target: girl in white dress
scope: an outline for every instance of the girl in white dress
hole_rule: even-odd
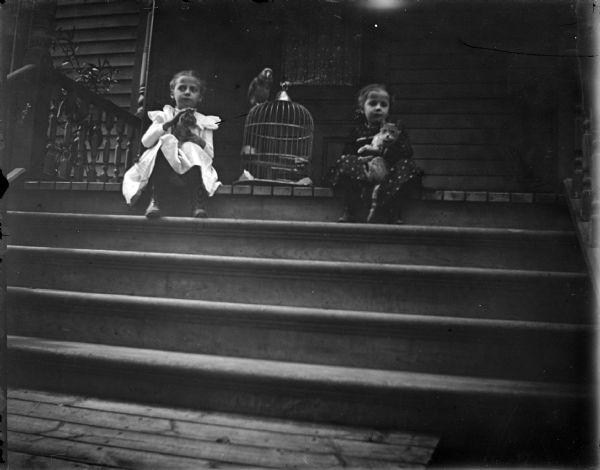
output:
[[[220,119],[215,116],[206,116],[197,112],[196,108],[203,98],[205,90],[205,83],[194,70],[187,70],[176,73],[170,82],[171,97],[175,103],[175,107],[166,104],[161,111],[149,111],[148,115],[152,123],[140,141],[147,149],[140,158],[124,175],[122,191],[127,203],[133,205],[149,183],[152,191],[151,201],[144,215],[149,218],[161,217],[160,204],[161,196],[168,187],[168,181],[173,174],[182,175],[181,180],[191,189],[192,217],[207,217],[205,206],[207,198],[213,195],[221,184],[212,163],[214,158],[213,131],[217,129]],[[193,132],[188,132],[189,138],[180,141],[174,134],[185,111],[191,109],[196,120]]]

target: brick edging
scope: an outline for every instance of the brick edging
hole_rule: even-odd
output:
[[[426,201],[480,202],[523,203],[535,203],[550,204],[564,201],[564,195],[547,192],[510,192],[488,191],[439,190],[423,188],[420,199]],[[217,191],[218,195],[250,196],[267,197],[292,197],[331,198],[335,196],[334,190],[326,187],[302,186],[245,185],[237,184],[235,185],[221,185]],[[121,184],[112,182],[62,182],[40,181],[26,181],[23,186],[27,190],[87,191],[114,192],[121,192]]]

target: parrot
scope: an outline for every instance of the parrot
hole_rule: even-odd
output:
[[[271,68],[264,68],[251,82],[248,88],[248,98],[251,106],[265,102],[269,99],[270,91],[273,80],[273,73]]]

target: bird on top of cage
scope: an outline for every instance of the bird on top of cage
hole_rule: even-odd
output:
[[[264,68],[251,82],[249,86],[247,95],[251,106],[265,102],[269,99],[270,91],[273,80],[273,72],[271,68]]]

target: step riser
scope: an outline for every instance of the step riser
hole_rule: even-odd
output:
[[[410,314],[433,314],[451,316],[575,322],[582,321],[586,285],[579,276],[571,276],[554,278],[476,275],[442,271],[432,271],[396,269],[366,270],[361,267],[345,268],[337,264],[319,267],[315,263],[295,264],[272,262],[249,263],[245,260],[226,262],[214,259],[160,256],[96,254],[92,252],[78,253],[10,247],[6,258],[13,268],[8,274],[8,284],[14,286],[135,295],[141,295],[232,302],[405,313]]]
[[[491,227],[506,227],[560,229],[572,230],[572,224],[566,207],[558,204],[504,203],[500,202],[490,203],[447,201],[410,201],[403,216],[405,223],[413,224],[464,227],[468,226]],[[336,198],[246,196],[216,194],[207,204],[210,217],[268,220],[321,221],[336,222],[342,212],[342,199]],[[29,189],[24,191],[12,192],[8,201],[8,210],[94,214],[143,215],[145,207],[142,200],[134,209],[128,207],[119,191],[99,191],[37,190]],[[167,215],[188,217],[191,211],[185,209]]]
[[[361,231],[362,227],[346,232],[326,226],[311,228],[300,226],[235,224],[224,222],[220,224],[208,221],[186,224],[180,220],[164,221],[150,221],[143,219],[110,220],[111,232],[114,236],[107,237],[107,221],[88,216],[79,218],[66,216],[62,217],[13,213],[8,218],[11,242],[18,245],[122,250],[279,258],[308,260],[356,261],[451,266],[471,266],[500,268],[581,271],[585,268],[575,235],[562,234],[553,238],[524,236],[520,239],[505,233],[482,233],[472,234],[468,231],[456,232],[452,230],[434,229],[426,230],[401,227],[399,232],[378,231],[371,234]]]
[[[189,408],[237,412],[313,421],[402,429],[433,434],[440,437],[440,445],[446,450],[461,450],[467,442],[474,453],[530,451],[539,439],[547,445],[551,441],[556,446],[567,445],[589,434],[591,415],[580,400],[512,397],[506,395],[458,394],[409,389],[389,391],[367,388],[343,388],[321,384],[273,381],[265,382],[246,377],[239,379],[211,374],[196,374],[159,368],[132,368],[124,364],[81,358],[74,360],[9,349],[9,385],[13,387],[39,389],[112,399]],[[532,423],[543,423],[544,435],[532,437],[531,431]]]
[[[11,288],[8,298],[8,332],[12,334],[61,340],[218,355],[368,368],[557,382],[584,382],[589,375],[590,335],[581,329],[559,330],[501,328],[497,324],[473,326],[424,320],[400,323],[351,318],[299,316],[295,318],[285,312],[273,312],[200,309],[163,305],[135,304],[130,301],[70,299],[63,300],[38,294],[32,296]]]
[[[345,261],[423,265],[458,266],[545,270],[583,271],[581,255],[576,243],[567,244],[559,242],[512,243],[477,241],[472,243],[458,242],[453,244],[448,242],[415,238],[405,240],[399,239],[394,244],[374,238],[359,242],[316,234],[300,237],[296,234],[283,234],[279,237],[263,233],[163,233],[151,226],[145,231],[118,229],[118,237],[107,237],[106,232],[87,230],[73,227],[62,230],[44,230],[34,227],[19,227],[15,230],[13,225],[11,232],[11,240],[21,245],[36,246],[49,246],[67,248],[86,248],[157,252],[186,253],[231,256],[241,256],[306,260]]]

